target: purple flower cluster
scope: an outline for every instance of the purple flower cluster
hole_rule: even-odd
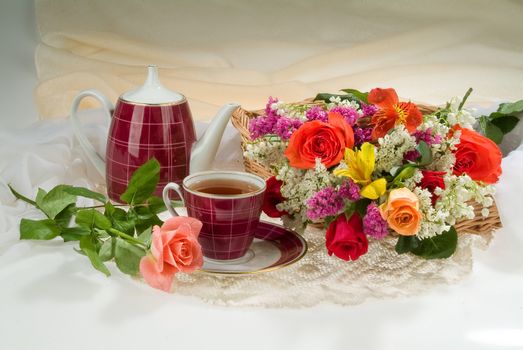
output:
[[[327,122],[328,120],[328,115],[327,113],[322,107],[318,106],[313,106],[307,110],[306,113],[306,118],[310,121],[314,120],[318,120],[323,122]]]
[[[278,117],[276,113],[272,108],[272,105],[275,103],[279,102],[278,98],[274,98],[271,96],[270,96],[265,108],[265,112],[266,116],[271,116]]]
[[[317,192],[310,198],[306,202],[307,208],[307,214],[308,218],[314,221],[320,220],[325,218],[329,216],[333,216],[338,214],[344,207],[344,203],[343,199],[336,190],[332,187],[327,187]]]
[[[429,146],[434,144],[438,144],[442,142],[442,138],[441,135],[435,134],[437,135],[433,135],[432,129],[428,128],[427,130],[423,131],[417,130],[419,131],[414,132],[413,135],[416,139],[417,144],[421,141],[422,141],[426,142]]]
[[[274,127],[276,124],[278,119],[272,116],[260,116],[253,119],[249,122],[249,128],[250,134],[252,139],[256,139],[260,137],[273,132]]]
[[[272,104],[278,102],[278,99],[270,97],[265,109],[265,115],[260,116],[251,120],[249,123],[249,129],[252,139],[256,139],[267,134],[274,133],[274,130],[279,118],[275,111],[271,108]]]
[[[273,132],[277,135],[283,140],[288,140],[291,136],[303,123],[300,119],[296,119],[284,117],[280,117],[274,126]]]
[[[374,115],[378,110],[378,109],[379,108],[374,105],[370,104],[366,104],[362,103],[360,107],[363,113],[363,117],[370,117]]]
[[[360,199],[361,198],[359,186],[351,180],[346,180],[348,181],[343,182],[338,191],[339,196],[345,199],[352,201],[356,201]]]
[[[372,137],[371,136],[372,132],[372,128],[362,128],[355,126],[353,128],[354,133],[355,145],[356,146],[360,146],[365,142],[371,141]]]
[[[373,202],[368,205],[366,214],[363,219],[363,229],[364,233],[376,239],[381,239],[385,237],[388,233],[388,229],[387,222],[382,218],[378,208],[376,204]]]
[[[359,116],[358,112],[353,108],[345,106],[336,106],[329,111],[331,112],[338,113],[342,115],[347,123],[351,125],[351,126],[354,125]]]

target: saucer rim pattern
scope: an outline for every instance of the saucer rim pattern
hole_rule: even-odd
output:
[[[306,240],[301,235],[294,231],[279,224],[273,223],[269,221],[260,221],[260,223],[266,224],[278,227],[284,229],[288,234],[292,234],[300,241],[303,246],[303,248],[299,255],[295,258],[291,260],[281,264],[274,263],[269,266],[257,270],[249,271],[226,271],[208,270],[203,268],[194,272],[199,273],[210,275],[238,276],[253,275],[274,271],[291,265],[296,263],[302,259],[306,255],[308,251],[308,245]],[[277,249],[280,249],[276,243],[273,240],[261,239],[271,244],[275,245]]]

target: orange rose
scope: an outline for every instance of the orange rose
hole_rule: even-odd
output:
[[[470,176],[474,181],[482,181],[486,183],[492,184],[497,182],[502,171],[501,166],[502,155],[498,146],[491,140],[472,130],[464,128],[461,132],[460,142],[457,146],[457,150],[455,151],[456,161],[453,171],[455,175],[460,175],[464,173]]]
[[[291,166],[302,169],[311,169],[315,167],[315,162],[316,158],[320,158],[322,163],[328,168],[338,164],[343,157],[345,148],[352,148],[354,144],[354,136],[352,128],[344,119],[342,115],[338,113],[329,113],[327,123],[316,120],[304,123],[297,131],[292,134],[285,155],[289,160]]]
[[[411,236],[417,234],[420,228],[421,214],[419,211],[419,204],[417,196],[408,189],[406,188],[399,188],[391,191],[389,195],[388,200],[379,207],[381,215],[387,222],[390,227],[400,235]]]

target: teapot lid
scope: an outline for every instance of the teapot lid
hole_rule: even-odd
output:
[[[184,100],[185,98],[182,94],[172,91],[164,87],[160,82],[158,76],[158,70],[156,65],[148,65],[148,75],[144,84],[140,87],[134,90],[129,91],[123,94],[122,98],[128,102],[146,104],[164,104],[177,103]]]

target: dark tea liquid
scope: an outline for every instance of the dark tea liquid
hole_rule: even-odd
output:
[[[224,195],[234,195],[245,194],[257,191],[259,187],[251,183],[244,181],[239,180],[223,179],[211,179],[198,182],[188,187],[192,190],[209,194]]]

